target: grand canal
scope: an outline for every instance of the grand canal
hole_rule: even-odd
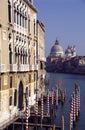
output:
[[[81,99],[80,104],[81,102],[80,111],[80,115],[78,120],[73,130],[85,130],[85,76],[79,75],[68,74],[52,73],[48,73],[49,81],[50,81],[49,88],[50,89],[54,86],[55,88],[55,86],[58,82],[58,80],[62,80],[62,87],[65,88],[66,88],[66,98],[65,103],[62,109],[61,107],[60,110],[62,111],[63,108],[63,111],[65,118],[65,130],[69,130],[69,111],[70,107],[69,109],[70,103],[71,95],[74,90],[74,84],[77,83],[80,87],[80,91],[81,97],[80,97]],[[60,114],[59,115],[60,117]]]
[[[59,80],[62,80],[62,88],[65,88],[66,90],[66,98],[65,103],[63,107],[60,105],[59,104],[58,109],[57,118],[55,119],[55,123],[61,125],[61,118],[62,114],[64,114],[65,126],[65,130],[69,130],[69,118],[70,104],[71,94],[73,93],[74,89],[74,84],[77,83],[80,87],[80,93],[81,97],[80,97],[81,99],[80,104],[81,102],[80,106],[81,104],[80,109],[80,113],[78,121],[76,123],[74,128],[72,129],[75,130],[85,130],[85,76],[79,75],[68,74],[52,73],[47,73],[47,74],[49,78],[49,86],[46,86],[46,89],[52,89],[50,88],[55,87]],[[16,130],[18,130],[22,129],[18,127],[18,129]]]

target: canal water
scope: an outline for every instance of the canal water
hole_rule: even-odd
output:
[[[80,105],[80,115],[78,121],[77,121],[73,130],[85,130],[85,76],[81,75],[66,74],[56,73],[47,73],[49,78],[49,86],[47,86],[47,90],[48,88],[51,89],[53,87],[55,87],[59,80],[62,80],[62,88],[66,88],[66,98],[64,106],[62,108],[58,108],[58,110],[63,111],[65,120],[65,130],[69,130],[69,116],[70,104],[71,94],[73,93],[74,89],[74,84],[77,83],[80,87],[80,100],[81,98]],[[60,113],[59,111],[59,118],[61,114]]]
[[[64,114],[65,126],[65,130],[69,130],[69,118],[70,104],[71,94],[73,93],[74,89],[74,84],[77,83],[80,87],[80,99],[81,97],[80,106],[80,113],[78,121],[76,123],[74,128],[72,129],[75,130],[85,130],[85,76],[81,75],[66,74],[56,73],[47,73],[47,74],[49,78],[49,86],[46,86],[46,89],[52,89],[50,88],[55,87],[59,80],[62,80],[62,88],[65,89],[66,89],[66,98],[64,106],[62,108],[62,105],[59,105],[58,108],[58,116],[55,122],[56,123],[60,125],[61,125],[61,118],[62,114]],[[21,130],[21,129],[19,126],[17,130]]]

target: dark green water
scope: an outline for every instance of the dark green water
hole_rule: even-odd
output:
[[[54,87],[55,87],[55,86],[58,82],[58,80],[62,80],[62,87],[65,88],[66,88],[66,99],[64,107],[61,109],[62,108],[57,108],[61,110],[58,111],[61,111],[63,109],[64,114],[65,118],[65,130],[69,130],[69,110],[70,108],[69,109],[70,105],[69,100],[70,100],[72,92],[74,91],[74,84],[77,83],[80,87],[80,96],[81,94],[80,99],[81,97],[80,106],[81,104],[80,109],[80,115],[78,121],[77,121],[75,126],[73,130],[85,130],[85,76],[79,75],[66,74],[62,74],[58,73],[59,74],[55,73],[48,73],[49,81],[50,81],[49,88]],[[60,118],[60,113],[59,116]]]

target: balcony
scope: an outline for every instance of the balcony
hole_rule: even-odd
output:
[[[33,71],[34,69],[34,65],[30,65],[30,71]]]
[[[18,64],[18,71],[22,72],[26,72],[30,70],[30,66],[27,64]]]
[[[23,72],[24,72],[24,64],[19,64],[18,67],[18,71]]]
[[[29,71],[30,69],[29,65],[25,64],[24,67],[24,71]]]
[[[0,67],[0,73],[2,73],[6,72],[6,68],[5,64],[1,64]]]
[[[46,57],[41,57],[40,55],[39,60],[42,61],[46,62]]]
[[[10,64],[10,71],[13,72],[17,72],[17,64]]]
[[[35,64],[34,66],[34,70],[38,70],[38,64]]]

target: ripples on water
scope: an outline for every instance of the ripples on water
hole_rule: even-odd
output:
[[[50,83],[49,85],[49,89],[54,86],[55,87],[58,82],[58,80],[62,80],[62,87],[65,88],[66,88],[66,99],[65,104],[63,110],[64,110],[65,120],[65,130],[69,130],[69,110],[70,108],[69,109],[70,102],[69,104],[70,98],[72,96],[70,96],[74,90],[74,84],[76,83],[80,86],[81,102],[80,114],[78,122],[76,124],[75,128],[72,130],[85,130],[85,76],[79,75],[66,74],[62,74],[58,73],[59,74],[55,73],[47,73],[49,78]]]

